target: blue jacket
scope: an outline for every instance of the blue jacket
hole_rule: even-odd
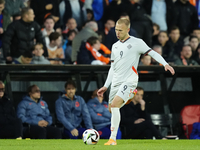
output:
[[[106,126],[111,124],[111,114],[108,110],[108,108],[107,110],[108,105],[106,101],[103,101],[101,104],[97,98],[96,96],[94,99],[90,99],[87,103],[88,109],[91,116],[92,122],[95,128],[96,129],[98,130]]]
[[[72,100],[66,97],[64,92],[63,95],[59,97],[58,101],[57,99],[55,104],[56,114],[58,119],[64,126],[64,127],[70,131],[78,127],[79,127],[83,119],[85,124],[85,125],[87,129],[92,128],[93,128],[91,118],[89,113],[88,110],[87,106],[84,100],[81,96],[74,96],[74,100]]]
[[[193,126],[192,131],[190,135],[190,139],[200,139],[200,123],[199,122],[195,122],[194,124],[193,122]]]
[[[52,123],[52,117],[50,115],[50,111],[49,111],[47,103],[40,98],[40,99],[37,103],[30,98],[29,96],[25,96],[22,101],[18,104],[17,113],[18,118],[20,118],[21,119],[23,123],[27,123],[33,125],[38,125],[38,122],[42,120],[44,120],[48,122],[48,125],[51,125]]]

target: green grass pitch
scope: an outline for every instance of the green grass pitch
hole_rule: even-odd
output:
[[[71,140],[67,139],[59,140],[36,140],[30,139],[32,140],[28,140],[22,139],[24,140],[0,140],[0,150],[200,150],[200,141],[198,140],[118,140],[116,146],[104,146],[103,144],[108,141],[106,140],[100,139],[98,143],[95,145],[85,145],[82,140]]]

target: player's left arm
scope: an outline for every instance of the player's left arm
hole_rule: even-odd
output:
[[[165,70],[166,71],[170,71],[173,76],[175,73],[174,69],[172,68],[174,67],[172,67],[166,62],[162,56],[153,50],[149,50],[148,53],[145,53],[151,56],[153,58],[158,62],[164,66]]]

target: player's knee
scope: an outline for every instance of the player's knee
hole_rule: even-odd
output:
[[[120,101],[113,101],[111,104],[111,108],[117,108],[115,107],[120,108],[123,103],[123,100],[122,102]]]
[[[111,104],[111,108],[117,108],[115,107],[119,108],[121,107],[117,104],[113,103]]]

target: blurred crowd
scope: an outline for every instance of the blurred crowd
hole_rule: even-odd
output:
[[[112,45],[118,40],[115,34],[115,24],[118,19],[123,17],[129,19],[131,23],[130,35],[143,39],[147,45],[164,57],[169,64],[176,65],[200,65],[200,25],[199,21],[200,9],[200,2],[197,0],[0,0],[0,64],[56,64],[60,65],[65,64],[79,64],[106,65],[110,63],[110,56],[112,49]],[[149,56],[142,56],[139,65],[160,65]]]

